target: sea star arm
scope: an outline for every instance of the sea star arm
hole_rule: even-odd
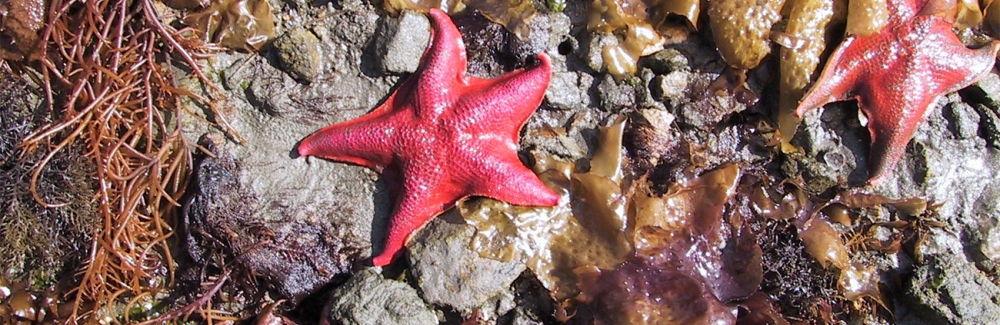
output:
[[[392,153],[390,140],[396,131],[390,124],[378,124],[393,118],[391,111],[395,98],[393,94],[384,104],[373,111],[359,118],[325,127],[302,140],[297,147],[299,156],[315,156],[329,160],[346,162],[366,167],[381,173],[383,168],[391,163]]]
[[[467,65],[466,50],[461,34],[445,12],[431,7],[429,11],[430,19],[433,25],[433,39],[431,44],[424,54],[414,79],[416,108],[418,116],[424,119],[435,119],[444,112],[449,103],[460,95],[456,93],[456,83],[467,84],[469,79],[465,74]]]
[[[482,150],[487,152],[476,153],[480,159],[467,159],[468,168],[463,171],[471,181],[466,190],[468,195],[481,196],[487,197],[517,205],[534,206],[551,206],[558,203],[559,196],[542,183],[534,173],[523,165],[516,155],[516,145],[511,141],[492,140],[483,142]]]
[[[472,130],[494,130],[502,128],[511,129],[509,135],[513,140],[518,138],[520,128],[509,128],[511,121],[517,121],[519,126],[524,124],[542,101],[546,88],[536,85],[548,85],[551,75],[551,60],[545,53],[540,53],[537,57],[539,61],[537,65],[525,69],[512,72],[491,80],[481,80],[484,84],[481,89],[471,91],[455,104],[454,116],[461,117],[461,125],[455,126],[465,132]],[[481,109],[487,106],[491,109]]]
[[[442,179],[449,175],[442,175],[442,170],[428,163],[417,166],[405,166],[401,174],[404,179],[401,190],[395,193],[396,207],[392,215],[383,250],[378,256],[374,257],[372,261],[374,265],[380,266],[388,265],[400,252],[412,234],[421,228],[431,219],[453,206],[461,198],[461,194],[444,185]]]
[[[817,81],[803,97],[798,106],[795,113],[801,119],[806,111],[824,106],[827,103],[846,100],[854,98],[852,86],[858,78],[857,75],[865,69],[864,58],[855,58],[847,51],[852,43],[859,41],[857,36],[849,36],[837,50],[830,57],[826,66]]]

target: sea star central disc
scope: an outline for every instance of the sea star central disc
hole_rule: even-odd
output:
[[[354,120],[328,126],[302,140],[298,148],[299,156],[315,156],[331,160],[361,165],[382,173],[395,202],[384,250],[372,260],[375,265],[388,265],[400,251],[412,233],[432,218],[455,205],[459,200],[471,196],[484,196],[519,205],[553,206],[560,198],[545,186],[529,169],[522,165],[517,155],[519,130],[541,102],[551,76],[550,58],[544,52],[537,56],[539,64],[523,70],[517,70],[494,79],[482,79],[466,75],[467,60],[461,35],[446,13],[432,8],[429,14],[434,27],[432,44],[423,56],[420,67],[381,105],[369,113]]]

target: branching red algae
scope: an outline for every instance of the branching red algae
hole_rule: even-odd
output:
[[[108,0],[104,1],[52,0],[48,5],[48,23],[41,30],[36,61],[3,61],[44,87],[48,109],[55,120],[40,127],[19,146],[27,153],[42,153],[44,157],[35,168],[29,187],[37,202],[44,207],[57,208],[65,202],[47,202],[37,191],[40,173],[56,154],[74,145],[82,146],[96,168],[97,192],[94,199],[101,220],[85,264],[78,274],[79,285],[66,295],[73,301],[66,322],[90,322],[110,315],[106,307],[117,300],[141,297],[172,283],[173,260],[166,241],[174,232],[168,221],[179,206],[178,201],[186,188],[190,167],[190,154],[179,123],[182,96],[190,96],[214,109],[214,103],[178,88],[171,72],[162,65],[177,56],[211,89],[215,89],[203,74],[189,51],[202,45],[179,36],[179,32],[162,23],[152,1]]]

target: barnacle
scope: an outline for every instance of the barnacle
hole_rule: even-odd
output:
[[[184,23],[203,32],[205,42],[216,43],[232,49],[249,49],[254,50],[258,49],[268,40],[274,36],[274,23],[271,10],[266,0],[221,0],[213,3],[203,11],[187,15],[184,19]]]

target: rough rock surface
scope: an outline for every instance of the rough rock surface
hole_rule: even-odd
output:
[[[317,218],[285,219],[274,220],[275,216],[265,214],[258,204],[266,193],[253,192],[240,178],[244,165],[235,159],[221,135],[212,133],[204,136],[200,144],[214,155],[201,160],[197,168],[194,193],[184,207],[183,231],[185,235],[185,249],[199,269],[221,256],[237,272],[251,274],[263,283],[259,287],[271,290],[279,296],[291,298],[294,303],[327,283],[336,275],[350,271],[351,260],[358,255],[354,248],[344,246],[343,240],[350,237],[337,237],[336,232],[326,220]],[[219,247],[223,243],[227,248]]]
[[[295,79],[306,82],[314,82],[321,68],[321,54],[319,50],[318,40],[315,35],[302,27],[292,29],[274,41],[273,45],[277,53],[277,57],[281,67]]]
[[[425,325],[438,324],[438,319],[434,312],[420,299],[416,290],[405,283],[385,278],[377,272],[377,268],[369,268],[356,274],[347,282],[334,291],[325,312],[330,324],[357,325],[389,325],[402,324]]]
[[[908,284],[908,298],[914,306],[912,314],[902,320],[901,324],[937,323],[942,324],[984,324],[995,323],[1000,317],[1000,288],[975,268],[973,264],[953,255],[945,255],[938,258],[932,258],[926,264],[919,267]]]
[[[514,307],[512,295],[509,291],[511,284],[526,268],[524,264],[515,261],[503,262],[480,257],[478,253],[469,249],[469,244],[475,232],[474,228],[459,220],[460,224],[449,223],[443,219],[447,217],[462,218],[453,211],[447,216],[440,216],[429,223],[414,237],[409,246],[411,270],[423,297],[427,302],[441,306],[448,306],[461,313],[464,318],[471,317],[474,312],[478,310],[480,320],[493,321]]]
[[[225,214],[224,207],[246,210],[252,221],[305,252],[327,256],[338,264],[322,275],[309,259],[275,259],[285,266],[259,264],[261,272],[276,274],[292,268],[298,277],[273,278],[278,294],[306,293],[336,273],[346,272],[346,265],[361,266],[382,241],[382,233],[392,208],[387,189],[376,173],[357,166],[291,156],[297,141],[326,125],[355,118],[374,108],[407,73],[415,70],[428,40],[429,25],[421,14],[405,13],[399,17],[387,17],[375,1],[350,0],[308,5],[300,1],[292,2],[302,11],[284,11],[294,19],[280,22],[290,36],[298,29],[315,36],[320,63],[295,58],[281,59],[284,73],[263,60],[243,54],[220,54],[211,64],[229,99],[214,112],[203,106],[197,115],[232,127],[208,127],[192,118],[183,119],[189,140],[211,131],[227,134],[228,143],[219,147],[220,158],[203,161],[198,173],[220,172],[227,177],[203,180],[237,188],[232,198],[196,191],[192,202],[213,202],[215,214]],[[637,76],[618,81],[602,72],[601,47],[618,42],[616,35],[586,33],[587,6],[570,1],[564,13],[540,12],[531,26],[531,39],[519,42],[480,15],[464,13],[455,16],[468,46],[471,74],[486,78],[520,66],[534,53],[544,49],[552,58],[554,75],[544,103],[522,129],[522,153],[553,156],[570,162],[584,157],[593,145],[596,126],[618,115],[631,116],[625,143],[640,169],[675,174],[685,166],[708,170],[728,161],[758,166],[787,177],[802,176],[810,193],[843,187],[862,187],[867,177],[868,133],[853,103],[839,103],[809,112],[792,142],[804,152],[782,156],[766,144],[774,98],[768,98],[768,71],[776,68],[768,61],[749,75],[748,84],[759,97],[748,101],[714,83],[725,76],[725,64],[705,37],[693,37],[640,60]],[[1000,104],[1000,77],[994,72],[970,90],[943,99],[928,115],[892,176],[872,191],[895,198],[919,196],[938,204],[937,217],[948,227],[930,230],[921,251],[929,265],[916,265],[913,293],[938,269],[968,281],[962,285],[944,283],[949,292],[983,298],[975,292],[992,292],[988,277],[995,277],[1000,248],[1000,177],[994,171],[1000,169]],[[397,292],[424,315],[430,312],[426,304],[467,317],[478,307],[482,318],[532,323],[523,310],[524,301],[549,301],[544,291],[522,300],[509,285],[523,267],[479,259],[467,246],[468,229],[437,219],[410,242],[410,264],[419,295],[404,283],[385,279],[371,270],[360,272],[339,289],[331,310],[347,297],[367,297],[385,306]],[[950,322],[969,322],[991,316],[990,299],[980,299],[982,308],[958,310],[957,304],[973,304],[928,292],[911,301],[913,307]],[[276,256],[288,246],[260,247],[260,256]],[[308,241],[290,238],[303,225],[310,227]],[[255,238],[248,227],[231,227],[240,237]],[[969,256],[970,262],[953,263],[945,256]],[[229,158],[238,168],[220,167]],[[510,301],[521,304],[511,310]],[[295,79],[312,81],[302,85]]]
[[[311,292],[334,276],[345,271],[344,267],[327,267],[324,260],[334,261],[334,265],[349,265],[359,263],[370,255],[371,243],[379,243],[384,221],[390,208],[388,195],[375,173],[365,168],[315,159],[296,158],[292,154],[298,141],[307,135],[327,125],[360,116],[375,106],[389,91],[396,77],[365,77],[360,71],[363,61],[371,59],[362,55],[362,48],[340,45],[370,38],[378,16],[369,10],[361,12],[344,10],[327,15],[324,22],[313,30],[320,40],[320,52],[328,54],[315,83],[302,85],[263,60],[240,54],[219,54],[213,62],[229,99],[214,112],[205,107],[191,111],[203,116],[185,118],[183,128],[189,139],[198,139],[207,132],[226,134],[227,143],[218,147],[222,156],[235,162],[240,168],[222,168],[229,175],[224,181],[226,185],[238,189],[215,195],[203,192],[192,192],[190,200],[204,203],[210,213],[193,217],[209,219],[232,215],[227,200],[244,200],[246,206],[240,209],[241,227],[219,222],[227,228],[208,229],[209,233],[225,234],[229,231],[238,238],[258,238],[260,228],[273,232],[273,244],[255,248],[254,271],[274,275],[272,286],[285,297],[300,297]],[[226,127],[206,125],[201,119],[227,123],[233,132],[226,132]],[[205,168],[215,165],[210,158],[208,163],[202,163],[196,173],[208,173]],[[204,186],[221,186],[218,179],[206,179]],[[313,258],[322,262],[315,265]]]
[[[405,9],[398,17],[383,17],[374,37],[374,51],[378,56],[378,65],[382,72],[398,74],[415,72],[419,65],[419,60],[430,40],[430,23],[425,15]]]

